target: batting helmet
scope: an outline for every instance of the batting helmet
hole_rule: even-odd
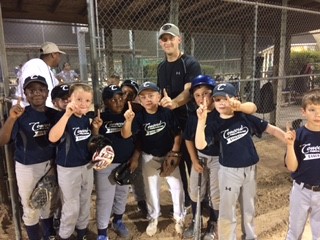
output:
[[[123,86],[128,86],[132,88],[133,88],[137,95],[139,88],[139,86],[137,82],[131,79],[127,79],[126,81],[125,79],[121,85],[121,89]]]
[[[190,91],[192,94],[195,88],[195,87],[199,86],[203,86],[203,85],[208,87],[214,89],[216,85],[216,81],[214,79],[207,75],[198,75],[197,77],[193,79],[190,90]]]
[[[119,166],[114,169],[114,179],[117,184],[122,185],[126,185],[131,184],[133,179],[134,179],[136,175],[135,172],[131,172],[130,169],[130,162],[126,162],[119,165]]]

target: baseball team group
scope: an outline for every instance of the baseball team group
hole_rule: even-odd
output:
[[[46,42],[41,46],[39,58],[29,60],[22,67],[16,94],[17,98],[0,130],[0,146],[13,142],[14,148],[15,171],[19,195],[23,211],[23,220],[29,240],[87,239],[93,188],[96,194],[96,214],[97,240],[106,240],[111,229],[121,238],[130,238],[130,232],[123,220],[129,192],[131,185],[139,210],[148,221],[145,233],[157,237],[159,219],[161,215],[160,198],[161,179],[166,179],[172,199],[172,214],[177,237],[188,239],[204,239],[237,240],[237,204],[240,203],[242,239],[257,239],[254,223],[257,182],[257,164],[259,159],[252,137],[261,137],[264,132],[272,135],[286,144],[287,150],[283,162],[291,173],[293,184],[290,196],[289,226],[286,240],[301,240],[306,221],[310,219],[313,239],[320,239],[320,90],[315,89],[305,93],[302,99],[301,113],[306,123],[295,130],[288,122],[285,131],[253,115],[257,109],[253,102],[241,102],[236,88],[232,82],[216,82],[212,76],[202,75],[201,66],[195,58],[181,52],[180,47],[182,40],[178,26],[168,22],[159,29],[159,43],[164,52],[165,58],[157,67],[157,82],[146,81],[140,84],[131,78],[121,82],[118,75],[111,75],[101,93],[101,109],[92,110],[94,92],[90,85],[80,81],[60,84],[52,70],[60,63],[63,52],[53,42]],[[35,190],[50,173],[58,186],[48,191],[49,196],[43,205],[32,203]],[[131,178],[127,181],[119,180],[118,168],[126,165],[126,176]],[[208,206],[209,218],[204,224],[201,216],[205,205]],[[192,221],[186,225],[186,213],[191,207]],[[94,139],[104,139],[92,149]]]

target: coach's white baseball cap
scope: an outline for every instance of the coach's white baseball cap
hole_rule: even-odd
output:
[[[61,51],[55,43],[49,42],[45,42],[41,45],[40,52],[42,54],[46,54],[55,53],[57,52],[62,54],[66,54],[65,52]]]
[[[180,36],[180,32],[178,27],[175,25],[171,23],[167,23],[165,24],[160,28],[159,35],[159,39],[165,34],[169,34],[173,36]]]

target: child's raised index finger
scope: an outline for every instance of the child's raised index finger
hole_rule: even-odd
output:
[[[128,110],[131,110],[132,112],[132,108],[131,103],[132,102],[128,101]]]
[[[292,123],[288,121],[286,123],[286,131],[290,131],[293,130]]]
[[[168,97],[168,95],[165,88],[163,90],[163,95],[164,97]]]
[[[203,106],[206,107],[207,107],[207,98],[206,97],[202,100],[205,100],[203,102]]]

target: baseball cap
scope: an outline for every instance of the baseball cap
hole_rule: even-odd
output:
[[[165,24],[160,28],[159,35],[159,39],[161,38],[163,34],[169,34],[173,36],[180,36],[180,32],[178,27],[175,25],[171,23],[167,23]]]
[[[116,94],[121,94],[121,95],[123,94],[121,88],[119,86],[115,85],[110,85],[106,87],[103,90],[102,95],[102,99],[105,100],[113,98]]]
[[[50,42],[44,42],[41,46],[40,50],[41,54],[47,54],[54,53],[58,52],[62,54],[67,54],[64,52],[59,50],[58,46],[54,43]]]
[[[35,82],[41,83],[42,84],[46,86],[48,86],[48,85],[45,78],[39,75],[32,75],[34,76],[30,76],[26,78],[23,85],[23,89],[26,89],[29,84]]]
[[[63,99],[69,97],[69,85],[67,84],[60,84],[62,85],[58,85],[53,88],[51,92],[51,99],[53,100],[57,98]]]
[[[128,86],[135,90],[136,94],[137,94],[139,90],[139,86],[137,82],[133,80],[128,79],[128,80],[123,81],[122,85],[121,83],[121,88],[124,86]]]
[[[160,92],[160,89],[155,83],[147,81],[148,82],[144,82],[139,88],[138,95],[141,94],[142,91],[147,90],[153,90],[159,92]]]
[[[228,83],[220,83],[214,88],[213,93],[213,97],[221,96],[226,97],[227,94],[230,97],[235,97],[237,96],[237,92],[235,87],[232,84]]]

